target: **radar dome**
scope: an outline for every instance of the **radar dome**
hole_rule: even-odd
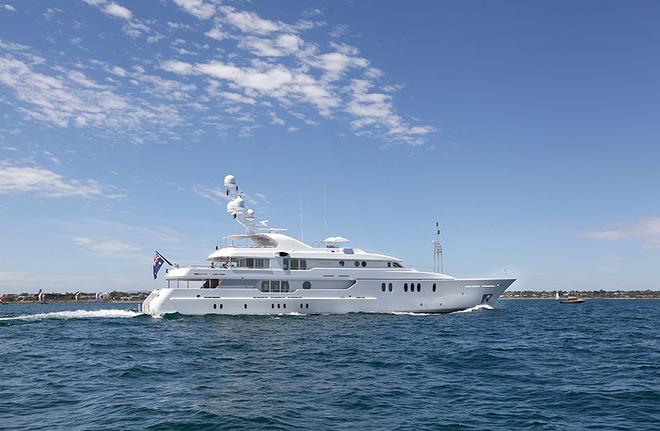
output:
[[[231,214],[231,215],[235,217],[239,214],[243,212],[245,205],[245,203],[243,199],[239,196],[237,196],[237,197],[229,202],[228,201],[227,208],[227,212]]]
[[[254,218],[254,210],[252,209],[248,209],[246,212],[246,219],[251,220],[255,219]]]
[[[232,175],[227,175],[224,179],[224,185],[227,190],[232,189],[236,187],[236,180],[234,176]]]

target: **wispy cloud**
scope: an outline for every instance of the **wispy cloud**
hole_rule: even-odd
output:
[[[650,217],[631,223],[621,225],[617,228],[605,230],[584,232],[582,236],[589,239],[598,240],[638,240],[652,248],[660,248],[660,217]]]
[[[44,197],[82,197],[87,198],[103,196],[106,197],[121,197],[116,194],[106,193],[106,189],[94,180],[87,180],[83,181],[74,179],[68,179],[52,171],[40,167],[14,166],[0,161],[0,195],[4,195],[24,193],[32,193]]]
[[[8,48],[0,56],[0,84],[12,89],[16,97],[21,103],[17,106],[18,111],[29,117],[57,127],[90,127],[108,129],[121,134],[155,124],[166,129],[181,123],[181,117],[174,106],[149,102],[116,92],[111,85],[97,82],[87,76],[81,71],[58,66],[49,68],[44,59],[33,54],[26,47],[0,42],[0,46]],[[154,88],[158,88],[169,81],[163,78]],[[112,73],[121,75],[123,69],[112,68]],[[171,89],[166,93],[171,94]]]
[[[15,7],[9,4],[4,4],[0,7],[3,7],[1,8],[7,11],[14,12],[16,12],[17,11]]]
[[[437,128],[397,112],[393,90],[401,88],[399,84],[384,82],[386,74],[370,62],[357,47],[341,42],[342,33],[328,31],[324,39],[321,32],[305,33],[311,29],[325,25],[324,21],[311,21],[323,13],[319,10],[307,10],[298,21],[275,20],[213,0],[174,0],[174,4],[200,21],[194,25],[140,18],[121,1],[84,0],[119,25],[124,33],[133,38],[147,36],[147,42],[154,42],[168,35],[171,40],[152,50],[141,47],[139,53],[130,57],[131,64],[114,65],[95,58],[81,59],[67,63],[62,58],[42,57],[28,47],[0,41],[0,86],[7,87],[17,100],[9,102],[24,117],[55,127],[95,128],[138,142],[163,139],[163,135],[179,140],[185,135],[174,132],[175,127],[195,128],[193,135],[199,133],[199,125],[215,125],[225,133],[232,130],[240,136],[249,136],[252,130],[272,123],[292,132],[324,121],[343,122],[357,135],[375,138],[390,143],[422,145]],[[273,111],[279,120],[273,120]]]
[[[140,252],[140,248],[138,247],[118,239],[104,239],[98,240],[85,237],[73,237],[73,242],[78,245],[86,248],[95,253],[114,256],[122,256],[128,253]]]

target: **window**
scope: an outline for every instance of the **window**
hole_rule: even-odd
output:
[[[435,292],[436,292],[436,283],[434,283],[432,287],[432,291]]]
[[[277,308],[279,309],[280,308],[280,304],[277,304]]]
[[[388,285],[388,291],[391,292],[393,291],[393,285],[394,284],[390,283]]]
[[[344,267],[345,263],[342,259],[340,262],[339,260],[339,265],[340,267]]]
[[[306,280],[303,284],[303,289],[311,289],[311,282],[307,281]]]
[[[271,304],[271,308],[274,309],[275,305],[273,304]]]
[[[397,262],[393,262],[392,265],[394,267],[398,268],[402,268],[402,265]]]
[[[286,308],[286,304],[283,304],[283,308],[287,309]]]
[[[208,279],[207,281],[206,279],[203,285],[202,288],[217,288],[219,284],[219,279]]]
[[[419,282],[417,285],[417,292],[420,292],[421,290],[421,285]]]
[[[408,290],[408,284],[406,283],[404,283],[404,291],[407,292]]]
[[[306,260],[304,259],[299,259],[291,258],[290,261],[290,269],[293,270],[305,270],[307,269]]]
[[[223,309],[223,304],[220,304],[220,309]]]
[[[367,262],[366,261],[362,261],[361,263],[362,267],[366,267],[367,266]]]
[[[391,267],[392,265],[391,261],[390,263],[389,261],[387,264],[387,267]]]
[[[247,304],[244,304],[244,309],[247,309]]]
[[[386,285],[387,284],[383,283],[382,282],[381,287],[382,292],[385,292],[386,290]]]
[[[283,270],[289,270],[290,268],[290,258],[286,257],[283,260]]]
[[[359,267],[360,263],[357,261],[354,262],[355,267]]]
[[[282,281],[274,280],[268,281],[266,280],[261,282],[260,290],[263,292],[273,292],[277,293],[284,292],[284,293],[289,292],[290,289],[288,281]]]
[[[213,308],[216,309],[217,309],[217,304],[213,304]]]

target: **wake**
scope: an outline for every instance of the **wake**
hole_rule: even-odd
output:
[[[0,318],[0,321],[11,321],[16,320],[31,321],[51,319],[76,319],[99,318],[130,318],[139,316],[143,314],[132,310],[108,309],[104,310],[86,310],[64,311],[23,315],[8,317],[4,317]]]
[[[467,309],[456,311],[449,314],[464,313],[468,313],[477,311],[488,310],[494,310],[494,307],[491,306],[487,304],[479,304],[475,306]]]

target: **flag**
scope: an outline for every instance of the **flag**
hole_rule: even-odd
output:
[[[153,276],[155,280],[159,271],[165,261],[165,259],[156,251],[154,256],[153,259]]]

